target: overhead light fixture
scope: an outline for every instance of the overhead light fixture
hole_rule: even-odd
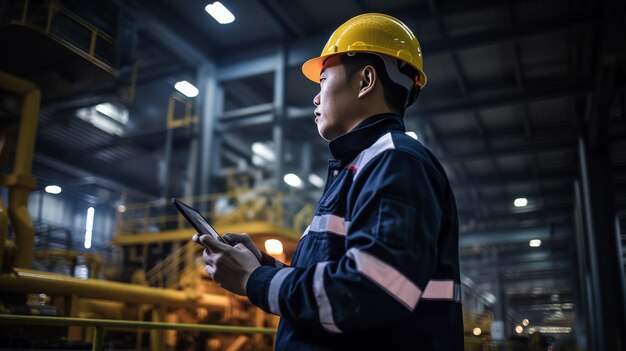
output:
[[[88,107],[81,108],[76,111],[76,116],[81,119],[91,124],[102,131],[118,136],[123,134],[125,125],[128,123],[129,117],[128,109],[122,105],[107,102]]]
[[[280,255],[284,252],[283,249],[283,245],[281,241],[276,239],[269,239],[267,240],[266,240],[264,245],[267,253],[271,255]]]
[[[228,24],[234,22],[235,17],[221,2],[217,1],[215,3],[209,4],[205,7],[205,11],[215,19],[218,23],[223,24]]]
[[[309,182],[315,186],[319,188],[322,188],[324,184],[324,180],[316,174],[313,173],[308,176],[308,178]]]
[[[515,332],[518,334],[522,334],[523,330],[523,327],[521,325],[517,325],[515,328]]]
[[[199,90],[193,85],[187,81],[183,80],[178,82],[174,84],[175,89],[184,95],[190,98],[196,97],[199,93]]]
[[[416,133],[412,131],[407,131],[405,134],[411,137],[416,140],[418,140],[418,137]]]
[[[126,206],[124,205],[119,205],[117,208],[118,212],[122,213],[126,212]]]
[[[274,151],[264,144],[265,143],[260,142],[256,142],[252,144],[252,151],[263,159],[270,162],[275,160],[275,156]]]
[[[84,248],[88,249],[91,248],[92,242],[92,235],[93,223],[95,211],[93,207],[89,207],[87,211],[87,216],[86,221],[84,243]]]
[[[517,207],[524,207],[528,205],[528,200],[525,198],[516,198],[514,201],[514,206]]]
[[[291,187],[300,188],[304,185],[303,184],[302,180],[295,174],[291,173],[284,175],[284,182],[291,186]]]
[[[127,124],[128,120],[129,112],[125,107],[112,104],[113,103],[102,103],[95,106],[95,110],[100,113],[124,125]]]
[[[481,328],[477,327],[473,329],[473,335],[478,336],[480,336],[482,332]]]
[[[45,187],[45,191],[48,193],[53,194],[58,194],[62,192],[62,188],[60,186],[54,185],[49,185]]]
[[[527,319],[523,319],[522,321],[522,325],[524,326],[528,326],[529,324],[529,320]]]
[[[541,245],[541,240],[539,239],[533,239],[529,241],[529,246],[532,247],[540,247]]]

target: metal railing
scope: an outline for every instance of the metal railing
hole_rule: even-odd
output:
[[[20,17],[13,16],[10,23],[25,26],[43,33],[50,37],[82,57],[113,75],[117,77],[118,73],[113,67],[113,61],[115,56],[116,42],[111,36],[74,13],[61,6],[58,2],[49,0],[41,1],[22,0],[14,2],[22,5]]]
[[[92,350],[97,351],[102,350],[104,346],[104,334],[106,329],[130,329],[169,330],[186,331],[209,332],[251,334],[255,334],[276,335],[276,329],[268,328],[215,325],[186,324],[180,323],[170,323],[116,320],[74,318],[60,317],[48,317],[16,315],[4,315],[0,314],[0,324],[19,325],[29,325],[52,326],[68,327],[73,326],[94,328]]]
[[[312,219],[313,213],[311,205],[302,200],[295,203],[290,199],[290,209],[287,208],[283,193],[275,190],[257,191],[245,188],[241,188],[226,192],[180,198],[184,202],[200,210],[215,227],[236,223],[241,223],[253,220],[260,220],[292,229],[295,233],[301,233],[304,229],[305,224]],[[157,201],[142,203],[126,204],[124,213],[118,212],[116,234],[140,234],[168,230],[184,229],[190,227],[182,215],[176,211],[169,201],[163,199]],[[227,205],[220,208],[220,202]]]

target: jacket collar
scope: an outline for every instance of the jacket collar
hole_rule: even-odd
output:
[[[334,158],[340,161],[345,162],[351,161],[355,157],[362,151],[373,144],[383,135],[392,130],[406,131],[402,118],[400,116],[390,113],[385,113],[368,117],[349,132],[332,140],[329,144],[330,150]]]

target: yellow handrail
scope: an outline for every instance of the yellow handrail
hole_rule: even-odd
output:
[[[106,42],[114,51],[116,47],[116,40],[109,35],[79,16],[68,10],[55,1],[50,0],[45,2],[45,6],[47,11],[47,19],[44,27],[28,20],[28,15],[33,7],[28,0],[24,0],[22,13],[19,19],[13,19],[10,23],[27,27],[41,32],[50,37],[89,61],[113,75],[117,77],[119,73],[112,66],[112,62],[108,62],[100,58],[96,54],[96,48],[98,40]],[[87,48],[80,47],[61,36],[53,32],[53,22],[58,15],[65,16],[90,32],[90,40]]]
[[[104,334],[105,329],[113,328],[126,329],[174,330],[205,332],[236,333],[247,334],[255,334],[276,335],[276,329],[268,328],[215,325],[208,325],[177,323],[169,323],[119,320],[91,319],[60,317],[27,316],[19,315],[6,315],[0,314],[0,324],[21,325],[65,326],[94,327],[94,341],[92,347],[92,351],[97,351],[102,350],[103,346]]]

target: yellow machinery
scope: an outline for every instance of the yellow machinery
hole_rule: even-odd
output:
[[[0,130],[0,170],[10,169],[10,174],[0,174],[0,186],[8,188],[9,201],[7,207],[0,199],[0,293],[3,297],[16,296],[28,297],[31,314],[48,313],[42,307],[49,306],[67,317],[117,319],[142,321],[148,318],[154,322],[205,323],[275,327],[278,319],[250,306],[246,299],[227,294],[212,283],[201,268],[196,267],[194,259],[198,249],[195,245],[186,244],[193,233],[179,216],[160,216],[161,209],[153,204],[127,205],[127,212],[120,215],[114,243],[136,258],[141,248],[153,244],[173,244],[169,257],[151,267],[151,271],[138,270],[131,279],[135,284],[94,279],[101,263],[99,256],[70,250],[34,252],[35,228],[28,213],[27,202],[29,193],[37,184],[31,173],[41,89],[35,84],[10,73],[0,72],[0,91],[23,97],[23,105],[18,122]],[[81,70],[101,81],[117,77],[117,73],[98,51],[102,48],[116,46],[112,38],[53,1],[22,1],[13,1],[11,6],[17,6],[21,12],[0,33],[8,38],[2,51],[12,53],[13,63],[25,59],[42,61],[43,56],[31,50],[55,50],[69,58],[66,62],[82,65]],[[211,209],[210,217],[220,231],[247,232],[257,238],[269,237],[282,238],[287,252],[292,251],[303,225],[312,217],[311,207],[303,206],[293,225],[282,225],[283,209],[282,195],[274,192],[261,194],[239,189],[223,194],[203,196],[184,200]],[[90,279],[82,279],[31,269],[34,259],[57,260],[74,260],[79,257],[89,263]],[[206,342],[210,349],[237,350],[252,342],[256,345],[271,345],[266,336],[260,334],[249,337],[241,335],[212,334]],[[90,31],[91,37],[88,47],[77,47],[54,32],[54,20],[60,17]],[[188,338],[190,333],[157,330],[162,328],[146,328],[150,330],[150,345],[153,351],[176,345],[176,338]],[[91,341],[93,336],[84,326],[68,327],[67,339],[71,341]],[[185,118],[182,122],[173,119],[174,100],[170,100],[168,127],[187,126],[195,122],[186,103]],[[216,203],[226,201],[235,206],[228,211],[218,210]],[[12,309],[0,303],[0,313],[11,313]],[[141,347],[143,332],[137,331],[137,348]],[[110,266],[111,262],[105,262],[105,272]],[[14,231],[9,233],[9,223]]]

